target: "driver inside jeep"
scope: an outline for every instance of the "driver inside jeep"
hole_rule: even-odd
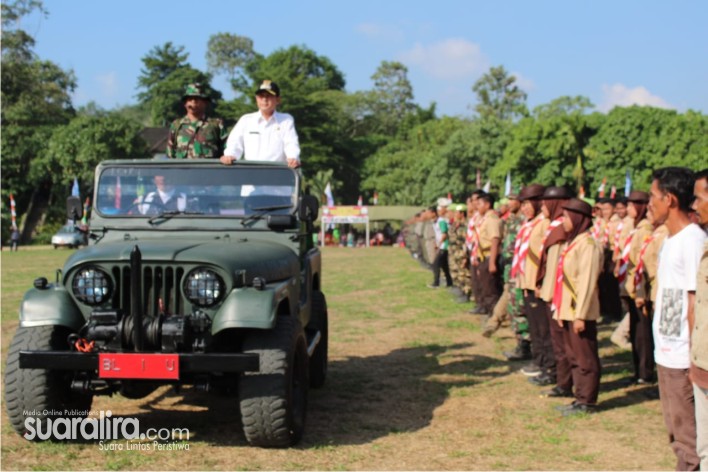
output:
[[[187,198],[184,193],[178,192],[168,177],[161,175],[155,175],[153,180],[157,190],[147,193],[138,206],[138,211],[142,214],[156,214],[168,211],[185,211],[187,204]]]

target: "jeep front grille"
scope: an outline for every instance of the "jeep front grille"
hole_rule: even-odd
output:
[[[168,314],[184,314],[185,301],[182,297],[180,287],[185,273],[185,269],[178,267],[155,265],[143,263],[142,272],[142,281],[141,294],[143,315],[150,316],[156,316],[160,311],[160,299],[164,304],[164,312]],[[120,308],[126,313],[130,313],[131,305],[131,271],[129,266],[112,267],[112,274],[116,284],[113,300],[114,308]]]

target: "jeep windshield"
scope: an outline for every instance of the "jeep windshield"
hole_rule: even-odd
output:
[[[179,165],[162,163],[151,165],[118,165],[104,167],[98,177],[94,209],[104,217],[126,217],[147,219],[202,216],[232,218],[247,218],[255,214],[271,213],[278,214],[293,214],[297,200],[297,184],[295,172],[284,166],[220,165]]]

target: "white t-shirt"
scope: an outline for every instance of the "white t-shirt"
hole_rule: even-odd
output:
[[[275,112],[267,121],[259,111],[242,116],[229,134],[224,154],[239,159],[243,156],[247,160],[286,162],[287,157],[299,160],[300,152],[299,142],[293,118],[290,114]]]
[[[698,270],[706,233],[696,224],[690,224],[674,236],[665,239],[660,251],[657,275],[658,283],[658,290],[653,323],[653,332],[655,347],[654,355],[656,363],[665,367],[677,369],[686,369],[690,368],[689,345],[689,330],[687,318],[688,306],[688,292],[696,290],[696,275]]]

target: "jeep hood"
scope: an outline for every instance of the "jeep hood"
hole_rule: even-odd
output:
[[[155,240],[146,239],[133,241],[107,242],[88,247],[74,253],[65,263],[64,274],[68,274],[76,267],[87,263],[99,265],[112,264],[129,264],[131,253],[136,245],[140,249],[143,264],[185,265],[186,266],[209,265],[221,267],[232,275],[241,270],[246,270],[246,280],[250,282],[255,277],[263,277],[269,282],[280,280],[295,276],[299,273],[299,261],[293,250],[281,244],[269,241],[229,240],[200,241],[183,239],[177,240]]]

